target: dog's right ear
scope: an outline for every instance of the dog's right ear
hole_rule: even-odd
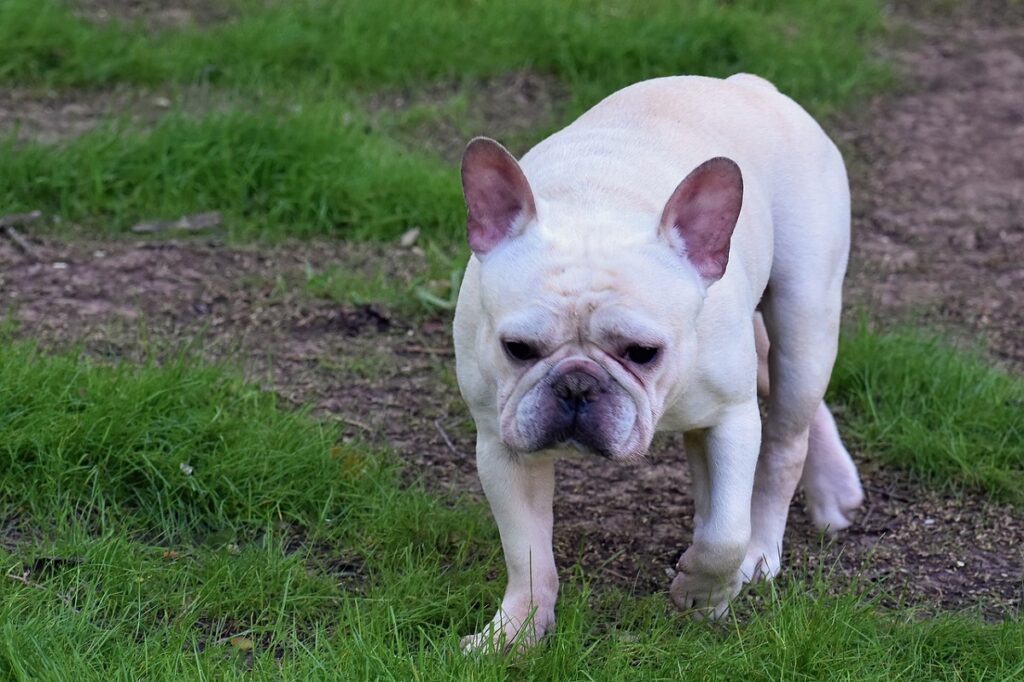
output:
[[[463,155],[461,171],[463,189],[468,212],[467,235],[470,247],[478,257],[484,256],[505,239],[516,236],[536,217],[536,207],[532,191],[522,170],[513,156],[499,143],[489,138],[477,137],[470,141]]]
[[[725,157],[716,157],[705,162],[692,171],[677,187],[665,206],[661,219],[660,232],[676,252],[687,260],[695,267],[705,284],[709,286],[724,275],[729,257],[731,238],[741,210],[743,195],[743,182],[741,170],[735,162]]]

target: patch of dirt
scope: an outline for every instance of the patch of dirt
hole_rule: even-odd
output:
[[[0,88],[0,138],[14,134],[20,140],[52,144],[87,133],[115,116],[137,125],[151,124],[170,108],[172,102],[168,97],[120,90],[101,92],[77,91],[39,91],[23,88]]]
[[[1024,162],[1024,20],[997,24],[963,23],[951,30],[948,25],[910,19],[913,41],[893,55],[908,88],[898,95],[881,97],[844,125],[838,136],[849,152],[854,186],[854,238],[848,287],[850,300],[885,316],[900,316],[909,311],[930,322],[981,337],[985,345],[1008,366],[1024,368]]]
[[[418,88],[392,89],[370,94],[361,104],[369,112],[371,124],[413,148],[430,151],[452,163],[458,163],[467,141],[478,134],[497,138],[518,155],[524,154],[557,119],[568,102],[569,92],[555,77],[528,71],[517,71],[463,85],[456,82],[437,83]],[[78,137],[112,121],[142,129],[154,126],[165,114],[178,109],[194,116],[224,109],[231,103],[229,96],[207,87],[195,86],[185,88],[90,90],[43,90],[21,87],[0,87],[0,138],[14,134],[18,140],[54,144]]]
[[[346,437],[384,443],[405,460],[407,474],[438,490],[481,495],[474,471],[472,427],[452,377],[451,342],[446,318],[406,320],[385,309],[315,302],[278,283],[299,279],[307,262],[318,268],[332,263],[364,268],[371,261],[397,276],[423,265],[414,250],[326,243],[239,250],[205,242],[61,242],[34,239],[38,260],[33,262],[0,237],[0,305],[20,322],[20,334],[63,346],[81,340],[95,356],[133,359],[161,344],[197,339],[207,356],[241,358],[255,380],[342,423]],[[1019,368],[1024,357],[1021,200],[1024,183],[1022,108],[1024,28],[918,24],[921,37],[897,53],[911,90],[877,99],[843,129],[842,140],[852,151],[851,176],[856,204],[854,252],[849,282],[849,302],[892,317],[914,307],[928,319],[982,334],[994,352]],[[798,501],[792,514],[786,549],[787,564],[826,562],[843,574],[882,583],[890,592],[931,610],[976,607],[992,618],[1019,613],[1024,579],[1024,518],[1021,511],[971,495],[957,497],[927,490],[905,475],[876,467],[870,460],[861,464],[868,497],[861,521],[823,552]],[[559,463],[555,552],[563,569],[580,561],[595,584],[614,584],[643,593],[668,589],[667,570],[690,540],[693,509],[680,439],[661,439],[647,464],[627,468],[587,459]]]
[[[304,298],[295,287],[280,285],[301,278],[308,262],[315,270],[333,263],[362,267],[370,258],[397,274],[423,267],[421,254],[391,247],[329,243],[288,245],[271,249],[236,249],[203,242],[78,242],[66,244],[35,240],[36,262],[0,240],[0,301],[19,323],[20,334],[61,346],[81,342],[91,355],[112,360],[132,360],[194,340],[208,358],[244,358],[250,377],[297,403],[312,404],[320,415],[340,421],[346,438],[387,444],[405,462],[408,475],[444,492],[482,496],[475,475],[472,425],[454,383],[447,318],[403,319],[384,308],[343,306]],[[919,487],[907,477],[865,464],[863,472],[869,498],[863,519],[826,551],[797,503],[787,538],[789,561],[836,563],[839,573],[877,581],[916,604],[953,609],[977,605],[994,618],[1019,609],[1023,562],[1024,522],[1019,511],[971,496],[954,498]],[[560,565],[567,568],[579,561],[596,584],[615,584],[644,594],[667,589],[667,571],[690,540],[693,510],[681,438],[661,438],[646,464],[624,468],[588,458],[558,463],[559,493],[556,499],[556,550]]]
[[[158,90],[120,88],[101,90],[43,90],[20,87],[0,87],[0,139],[14,135],[17,141],[56,144],[76,138],[102,126],[110,124],[142,130],[153,127],[161,118],[171,112],[178,111],[197,116],[209,113],[227,110],[232,101],[229,96],[206,87],[194,86],[185,88],[166,88]]]
[[[477,135],[486,135],[503,141],[517,156],[523,154],[537,139],[538,131],[552,125],[568,102],[569,91],[553,76],[527,71],[517,71],[473,82],[469,84],[454,82],[430,84],[420,88],[394,89],[372,94],[364,103],[376,125],[380,125],[412,145],[429,150],[456,164],[459,160],[468,140]],[[403,124],[400,119],[412,116],[411,112],[418,109],[428,112],[420,121],[415,117]]]
[[[74,0],[73,5],[78,16],[97,23],[107,23],[113,21],[119,21],[129,23],[139,23],[153,31],[182,28],[188,26],[203,26],[227,21],[235,16],[234,2],[219,0]]]

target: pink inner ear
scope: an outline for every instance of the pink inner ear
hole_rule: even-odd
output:
[[[497,142],[486,138],[476,138],[469,143],[463,157],[462,168],[463,188],[468,211],[467,236],[470,247],[480,257],[489,252],[506,238],[517,235],[525,224],[534,217],[536,213],[533,195],[526,178],[513,156]]]
[[[666,205],[661,218],[661,229],[667,238],[696,269],[708,285],[724,276],[728,261],[731,238],[742,206],[743,186],[741,171],[735,162],[723,157],[716,157],[705,162],[695,169],[678,185]]]

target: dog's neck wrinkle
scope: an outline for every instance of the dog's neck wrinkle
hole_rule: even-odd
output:
[[[573,264],[552,267],[547,276],[543,279],[547,291],[560,299],[573,303],[575,308],[583,304],[591,310],[605,302],[607,298],[615,294],[621,278],[614,270],[594,265]]]
[[[576,188],[557,198],[545,197],[539,201],[539,220],[533,227],[542,238],[556,247],[572,245],[574,254],[591,251],[621,254],[621,250],[657,238],[657,228],[663,207],[645,199],[638,194],[629,197],[630,190],[623,188],[621,195],[616,188],[603,187],[599,189]]]
[[[634,214],[657,214],[663,208],[649,192],[635,187],[623,182],[618,182],[612,177],[594,177],[585,179],[561,180],[545,186],[536,192],[545,201],[571,207],[577,212],[598,213],[613,215],[623,212]]]
[[[644,134],[639,117],[619,121],[607,121],[596,129],[584,131],[566,129],[539,144],[522,159],[523,167],[536,195],[552,201],[566,201],[586,210],[606,206],[614,210],[626,209],[659,214],[673,187],[668,185],[662,186],[652,178],[649,183],[637,184],[636,179],[651,175],[644,170],[653,162],[671,163],[672,157],[657,134]],[[635,149],[644,149],[644,154],[623,155],[622,148]]]

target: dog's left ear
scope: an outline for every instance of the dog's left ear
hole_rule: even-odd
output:
[[[530,222],[536,218],[536,207],[533,194],[525,175],[514,157],[499,143],[489,138],[476,137],[468,145],[463,156],[461,171],[464,194],[467,206],[467,236],[470,247],[478,257],[484,256],[507,238],[514,237],[521,233]]]
[[[723,277],[728,261],[731,238],[741,209],[743,193],[743,184],[741,171],[735,162],[725,157],[717,157],[704,162],[690,173],[676,188],[664,208],[659,229],[661,234],[675,250],[695,267],[707,286]]]

